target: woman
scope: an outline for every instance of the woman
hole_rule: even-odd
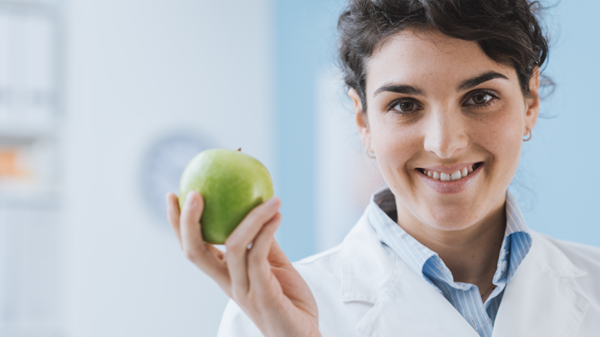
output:
[[[546,60],[548,48],[535,14],[536,6],[524,0],[351,0],[338,23],[341,39],[340,54],[361,140],[370,155],[375,157],[389,188],[374,194],[364,214],[340,246],[292,265],[282,252],[273,237],[280,220],[279,201],[276,197],[254,209],[227,240],[225,254],[202,241],[199,225],[203,202],[197,193],[190,194],[180,215],[175,194],[168,195],[169,219],[188,258],[214,279],[231,299],[221,323],[220,336],[598,336],[600,324],[600,249],[555,240],[528,230],[515,201],[507,189],[517,170],[523,141],[530,140],[539,112],[540,70]]]

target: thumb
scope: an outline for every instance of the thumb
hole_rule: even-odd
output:
[[[204,205],[203,199],[199,193],[195,191],[190,191],[187,195],[181,214],[180,226],[181,230],[182,246],[183,250],[188,254],[199,251],[203,246],[203,240],[201,230],[200,219],[203,211]],[[187,256],[190,258],[193,256]]]

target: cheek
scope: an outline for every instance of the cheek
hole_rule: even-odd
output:
[[[522,131],[524,127],[524,119],[519,106],[513,106],[497,113],[494,117],[487,120],[476,122],[472,129],[474,141],[493,156],[494,166],[504,174],[508,174],[512,175],[517,168],[520,156],[522,143]]]
[[[372,135],[372,147],[383,175],[388,184],[392,184],[393,181],[403,180],[409,178],[406,174],[406,163],[413,158],[418,151],[422,148],[422,140],[419,134],[419,130],[413,126],[399,125],[393,122],[383,120],[371,125]]]

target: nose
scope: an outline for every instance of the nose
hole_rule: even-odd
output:
[[[458,154],[467,147],[469,141],[465,131],[462,115],[459,113],[454,113],[446,111],[440,111],[431,113],[425,124],[424,135],[424,147],[426,151],[436,154],[439,158],[448,159]]]

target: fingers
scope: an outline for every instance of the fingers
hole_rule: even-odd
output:
[[[287,257],[278,244],[277,241],[273,240],[272,242],[272,246],[270,250],[268,255],[268,259],[271,265],[278,266],[282,266],[291,265],[291,262]]]
[[[167,193],[166,197],[167,211],[167,217],[172,228],[181,247],[182,244],[180,230],[180,211],[179,206],[178,199],[176,195],[172,193]]]
[[[223,252],[212,245],[204,242],[202,237],[200,220],[204,206],[203,199],[199,193],[195,192],[190,192],[187,197],[183,209],[179,212],[179,206],[177,197],[172,193],[167,194],[168,218],[184,253],[186,257],[211,278],[215,280],[222,289],[229,295],[230,293],[230,280],[227,268],[223,260]]]
[[[188,259],[197,264],[204,250],[204,244],[200,228],[200,220],[204,205],[202,197],[196,191],[190,191],[186,197],[186,201],[181,212],[180,229],[182,248]]]
[[[280,205],[280,201],[277,197],[273,197],[266,202],[252,210],[244,219],[232,233],[226,241],[227,253],[227,266],[231,279],[233,296],[236,298],[243,297],[249,291],[249,284],[247,270],[247,256],[249,244],[253,242],[260,231],[278,212]]]
[[[267,279],[270,274],[270,265],[267,258],[271,249],[272,243],[274,240],[274,235],[281,222],[281,214],[277,213],[261,230],[254,241],[248,255],[248,275],[251,283],[251,287],[253,287],[252,283],[255,283],[260,289],[262,285],[267,285]]]
[[[282,218],[278,212],[280,204],[279,198],[274,197],[252,210],[234,231],[227,240],[227,263],[224,262],[223,253],[214,246],[204,243],[201,232],[200,220],[204,206],[203,198],[196,192],[190,192],[180,212],[177,196],[171,193],[166,195],[168,219],[186,257],[217,282],[222,289],[231,297],[240,297],[235,295],[247,294],[249,288],[248,259],[252,258],[254,278],[267,277],[269,269],[267,258],[274,234]],[[248,245],[253,244],[254,249],[248,252]]]

